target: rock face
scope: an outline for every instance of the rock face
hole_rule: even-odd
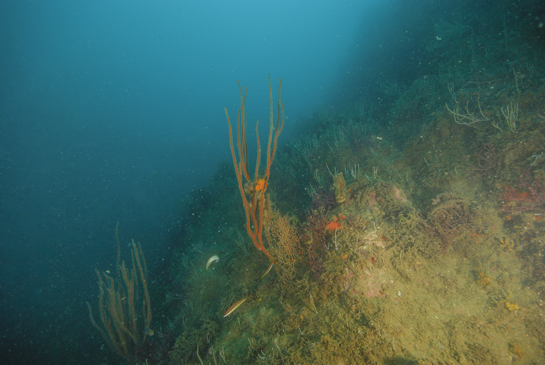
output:
[[[360,267],[356,270],[356,274],[348,268],[345,268],[344,279],[341,285],[344,292],[349,291],[349,293],[355,296],[365,296],[371,298],[371,297],[386,296],[385,292],[383,290],[383,285],[395,283],[384,270],[374,268],[370,270],[366,268]]]
[[[407,202],[407,199],[404,192],[400,189],[393,185],[392,190],[394,198],[395,199],[399,201],[404,203]]]

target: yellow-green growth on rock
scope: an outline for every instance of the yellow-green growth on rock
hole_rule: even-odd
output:
[[[347,196],[347,192],[345,180],[342,172],[337,175],[336,175],[334,179],[334,183],[335,195],[337,203],[342,203],[346,201]]]

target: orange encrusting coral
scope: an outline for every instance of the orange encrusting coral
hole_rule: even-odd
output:
[[[256,184],[255,191],[257,192],[263,190],[265,186],[265,179],[259,179]]]
[[[330,223],[326,226],[326,230],[341,229],[342,229],[342,228],[338,222],[334,221]]]

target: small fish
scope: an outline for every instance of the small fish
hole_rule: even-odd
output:
[[[216,255],[212,256],[208,259],[206,266],[206,270],[208,270],[209,266],[214,262],[219,261],[219,257]]]
[[[261,277],[262,278],[268,274],[272,268],[274,264],[274,262],[271,262],[269,266],[265,272]]]
[[[244,303],[248,298],[243,298],[235,303],[230,307],[229,308],[224,315],[224,318],[228,316],[237,309],[240,305]]]

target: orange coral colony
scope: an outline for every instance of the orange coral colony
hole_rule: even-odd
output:
[[[265,179],[262,179],[258,180],[256,185],[255,190],[257,192],[263,190],[265,185]]]
[[[326,226],[327,231],[328,230],[337,229],[342,229],[342,228],[338,222],[334,221],[330,223]]]

